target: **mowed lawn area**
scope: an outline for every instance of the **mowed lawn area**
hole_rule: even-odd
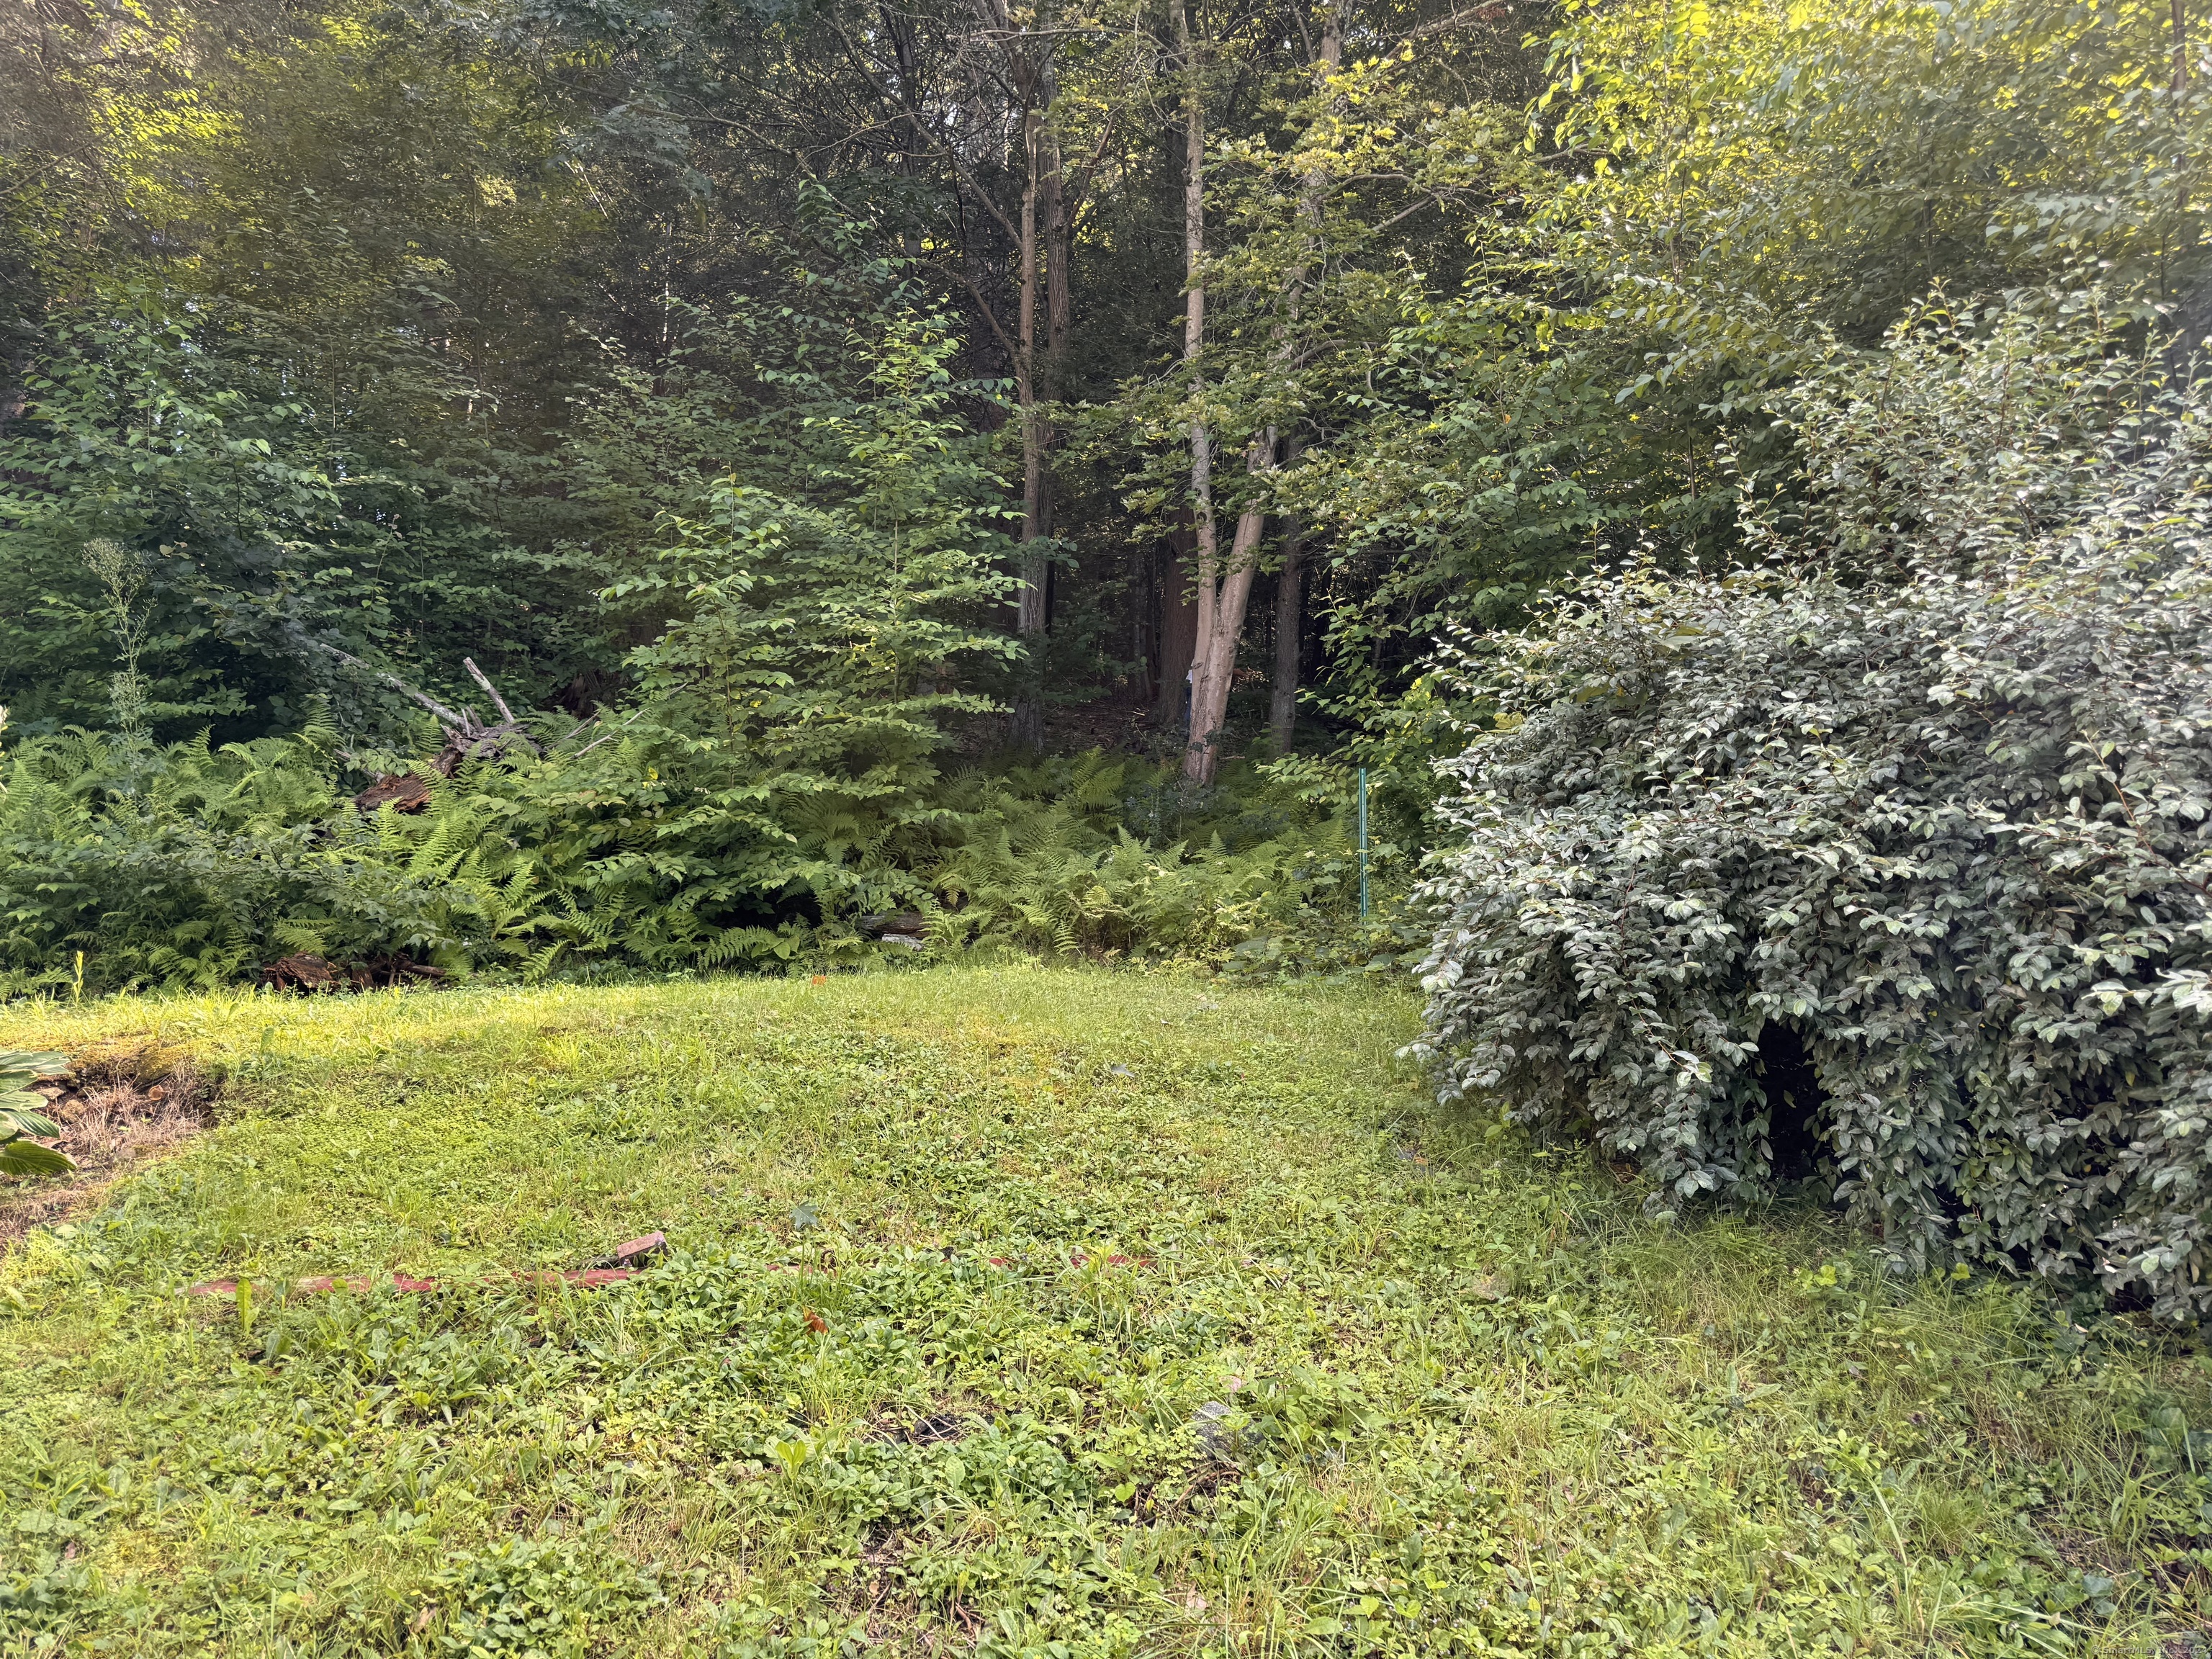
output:
[[[2200,1653],[2207,1377],[2188,1348],[2008,1283],[1882,1280],[1869,1249],[1820,1214],[1645,1220],[1640,1188],[1577,1150],[1534,1148],[1482,1111],[1437,1109],[1395,1055],[1419,1017],[1409,996],[1354,987],[1251,989],[1124,971],[1020,967],[653,986],[105,1002],[0,1010],[0,1046],[69,1050],[144,1093],[182,1055],[222,1081],[213,1121],[21,1237],[0,1261],[0,1653],[836,1655]],[[560,1278],[657,1229],[670,1245],[635,1277],[592,1289]],[[315,1275],[367,1278],[368,1289],[297,1290]]]

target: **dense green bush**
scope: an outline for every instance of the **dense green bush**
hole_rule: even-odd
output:
[[[2079,313],[1923,319],[1871,364],[1841,356],[1784,410],[1797,428],[1814,511],[1794,519],[1747,502],[1746,532],[1775,562],[1719,575],[1635,563],[1588,586],[1493,663],[1499,730],[1467,750],[1451,816],[1466,839],[1427,890],[1443,915],[1426,974],[1429,1054],[1450,1095],[1494,1089],[1522,1122],[1594,1138],[1656,1177],[1658,1208],[1708,1194],[1755,1198],[1791,1173],[1788,1131],[1765,1075],[1802,1043],[1821,1085],[1808,1158],[1902,1267],[1969,1259],[2077,1279],[2180,1317],[2212,1307],[2212,499],[2203,390],[2161,391],[2124,336]]]

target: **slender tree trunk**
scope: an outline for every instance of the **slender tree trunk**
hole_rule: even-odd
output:
[[[1040,231],[1043,259],[1044,348],[1036,372],[1040,396],[1046,406],[1056,405],[1060,398],[1063,367],[1072,333],[1072,224],[1059,142],[1048,125],[1041,125]],[[1055,534],[1055,495],[1052,458],[1059,435],[1048,414],[1040,416],[1040,517],[1044,535]],[[1054,572],[1048,562],[1041,569],[1043,588],[1042,629],[1050,631],[1054,605]],[[1048,67],[1041,77],[1041,110],[1048,116],[1056,96],[1055,79]]]
[[[1194,781],[1212,781],[1218,721],[1207,720],[1212,703],[1209,681],[1214,654],[1208,647],[1217,631],[1221,597],[1218,529],[1212,508],[1211,435],[1201,412],[1194,412],[1189,426],[1192,509],[1196,550],[1196,649],[1191,673],[1192,693],[1183,775]],[[1188,15],[1188,0],[1176,0],[1176,19],[1184,70],[1185,233],[1187,284],[1184,355],[1194,404],[1202,396],[1205,297],[1203,281],[1205,129],[1201,69]]]
[[[1073,333],[1072,286],[1073,211],[1066,192],[1064,167],[1058,138],[1048,129],[1042,134],[1043,156],[1041,197],[1045,262],[1046,355],[1042,379],[1048,401],[1056,398],[1064,359]],[[1048,112],[1054,93],[1053,76],[1047,76],[1045,85],[1045,106]]]
[[[1303,522],[1294,519],[1288,522],[1276,600],[1274,666],[1270,710],[1270,729],[1276,754],[1288,753],[1294,739],[1301,665],[1302,592],[1305,535]],[[1318,266],[1325,255],[1320,236],[1325,178],[1317,168],[1306,175],[1299,213],[1308,228],[1313,263]],[[1322,81],[1340,70],[1342,51],[1342,6],[1340,1],[1327,9],[1320,46],[1318,68]],[[1294,272],[1290,305],[1295,313],[1306,272]],[[1294,439],[1287,448],[1293,458],[1299,447]]]
[[[1210,558],[1206,540],[1201,540],[1198,662],[1194,673],[1191,728],[1183,773],[1192,781],[1211,783],[1216,776],[1237,653],[1265,523],[1264,507],[1255,505],[1240,513],[1226,562]],[[1187,243],[1191,248],[1194,305],[1197,304],[1197,252],[1202,226],[1202,174],[1195,164],[1189,169],[1186,210]],[[1322,46],[1322,74],[1334,74],[1341,60],[1341,7],[1332,4],[1325,23]],[[1278,434],[1272,428],[1255,438],[1246,454],[1248,473],[1255,476],[1273,470]],[[1312,180],[1301,209],[1318,230],[1320,210],[1318,179]],[[1194,71],[1187,119],[1193,141],[1202,141]],[[1206,493],[1200,497],[1201,532],[1211,530],[1210,476]],[[1293,311],[1306,273],[1300,271],[1291,278]],[[1187,62],[1193,63],[1186,16],[1182,23]],[[1287,369],[1292,343],[1285,330],[1282,349]],[[1191,325],[1186,324],[1186,356],[1191,356]],[[1195,489],[1197,422],[1194,422],[1194,467]]]
[[[1303,575],[1304,526],[1294,518],[1286,523],[1284,554],[1276,596],[1274,620],[1275,648],[1270,712],[1270,731],[1274,751],[1279,755],[1289,752],[1294,738],[1301,659],[1301,588]]]
[[[1160,623],[1158,639],[1155,723],[1163,728],[1187,731],[1186,700],[1196,646],[1195,600],[1188,584],[1188,562],[1195,549],[1195,536],[1187,514],[1169,537],[1163,586],[1159,597]]]
[[[1186,754],[1184,776],[1194,782],[1212,783],[1218,772],[1221,739],[1243,623],[1258,561],[1258,548],[1264,526],[1264,511],[1255,507],[1241,512],[1210,607],[1207,581],[1200,577],[1198,660],[1194,672],[1190,743]],[[1270,428],[1254,442],[1247,454],[1248,471],[1254,473],[1272,470],[1276,433]]]
[[[1042,702],[1036,683],[1045,626],[1047,562],[1036,544],[1049,535],[1042,424],[1038,410],[1036,343],[1040,270],[1037,228],[1042,113],[1033,106],[1024,112],[1024,127],[1028,167],[1019,209],[1019,283],[1018,305],[1016,390],[1023,453],[1024,511],[1020,534],[1022,555],[1016,632],[1029,651],[1024,670],[1027,681],[1014,704],[1012,738],[1016,747],[1031,749],[1042,746]]]
[[[1037,406],[1036,327],[1040,285],[1040,252],[1036,234],[1041,113],[1032,107],[1024,115],[1028,168],[1019,210],[1017,396],[1022,425],[1024,514],[1021,539],[1026,544],[1046,534],[1042,422]],[[1030,632],[1042,628],[1042,584],[1025,582],[1021,601],[1024,619],[1020,631]]]

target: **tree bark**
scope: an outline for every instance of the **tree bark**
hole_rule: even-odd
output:
[[[1042,135],[1043,155],[1041,196],[1045,264],[1046,353],[1041,377],[1048,402],[1056,400],[1066,353],[1073,334],[1072,270],[1074,205],[1068,198],[1059,138],[1048,128]],[[1046,76],[1044,106],[1048,113],[1053,99],[1053,76]]]
[[[1216,653],[1212,649],[1224,597],[1236,598],[1241,617],[1242,597],[1222,580],[1217,526],[1212,508],[1211,435],[1201,410],[1194,410],[1189,426],[1192,512],[1196,545],[1196,649],[1192,672],[1191,711],[1182,775],[1193,781],[1211,782],[1218,766],[1218,717],[1212,716],[1211,677]],[[1184,74],[1184,233],[1187,272],[1184,353],[1190,395],[1195,405],[1204,392],[1204,172],[1205,131],[1201,68],[1188,14],[1188,0],[1177,0],[1175,15]]]
[[[1040,230],[1048,243],[1064,214],[1057,146],[1047,132],[1046,118],[1055,94],[1048,40],[1031,33],[1029,22],[1018,21],[1007,0],[975,0],[979,19],[1000,55],[1020,111],[1024,168],[1018,210],[1012,223],[994,208],[1000,224],[1013,238],[1018,273],[1013,339],[1000,338],[1011,346],[1022,450],[1023,505],[1018,560],[1017,635],[1025,648],[1012,708],[1010,737],[1016,748],[1037,749],[1043,744],[1042,648],[1049,621],[1051,484],[1047,451],[1052,438],[1042,409],[1054,396],[1048,378],[1060,345],[1055,332],[1069,306],[1054,291],[1066,284],[1065,261],[1040,243]],[[1037,350],[1040,301],[1046,312],[1047,352]],[[972,188],[975,182],[952,152],[945,150]],[[969,283],[981,302],[981,285]]]
[[[1256,507],[1240,512],[1227,557],[1222,561],[1218,588],[1207,580],[1201,565],[1197,656],[1194,676],[1190,736],[1183,770],[1187,781],[1210,785],[1216,778],[1230,693],[1264,523],[1264,510]],[[1254,474],[1271,470],[1277,434],[1270,428],[1247,451],[1247,471]]]
[[[1041,397],[1048,409],[1060,402],[1065,360],[1073,332],[1072,297],[1073,209],[1066,195],[1060,141],[1048,125],[1042,130],[1042,166],[1040,189],[1044,280],[1045,342],[1037,374]],[[1045,535],[1054,534],[1054,499],[1052,458],[1058,434],[1048,412],[1041,416],[1040,449],[1042,472],[1040,495]],[[1042,631],[1051,630],[1054,574],[1048,563],[1042,567]],[[1042,109],[1048,114],[1057,94],[1054,77],[1048,67],[1042,77]]]
[[[1294,738],[1301,665],[1302,584],[1305,535],[1303,522],[1294,519],[1288,523],[1276,601],[1274,667],[1270,709],[1270,730],[1275,753],[1288,754]],[[1317,170],[1308,173],[1300,200],[1300,216],[1308,228],[1313,259],[1317,265],[1326,255],[1320,237],[1325,179]],[[1336,0],[1325,14],[1318,59],[1319,76],[1324,80],[1341,70],[1343,0]],[[1304,270],[1294,274],[1293,288],[1303,285]],[[1294,439],[1288,448],[1294,458],[1299,447]],[[1299,297],[1294,291],[1290,302],[1294,312]]]
[[[1022,191],[1022,354],[1030,366],[1022,410],[1022,543],[1044,542],[1053,532],[1053,424],[1040,405],[1060,401],[1060,363],[1066,352],[1075,308],[1068,283],[1068,256],[1073,240],[1060,163],[1060,142],[1045,123],[1055,91],[1050,68],[1036,76],[1036,103],[1022,118],[1022,134],[1029,154],[1029,180]],[[1030,556],[1022,556],[1022,600],[1014,627],[1029,652],[1029,680],[1013,705],[1013,744],[1026,750],[1044,749],[1044,641],[1053,627],[1053,564],[1045,555]],[[1037,352],[1037,308],[1040,253],[1044,308],[1044,352]]]
[[[1187,732],[1185,698],[1189,682],[1186,678],[1194,665],[1196,641],[1196,605],[1188,581],[1188,562],[1197,544],[1187,514],[1169,537],[1163,586],[1159,597],[1159,629],[1157,637],[1154,723],[1159,727]]]
[[[1225,563],[1212,557],[1210,474],[1199,504],[1201,532],[1198,659],[1194,676],[1191,726],[1183,772],[1189,781],[1211,784],[1217,775],[1222,738],[1239,642],[1265,523],[1264,507],[1255,505],[1240,513]],[[1187,173],[1186,237],[1190,253],[1194,308],[1200,303],[1198,261],[1202,234],[1202,173],[1194,161]],[[1341,68],[1341,4],[1331,5],[1324,24],[1321,71],[1325,77]],[[1187,15],[1179,12],[1188,64],[1193,65],[1187,119],[1196,155],[1203,155],[1194,61],[1190,51]],[[1248,475],[1273,471],[1278,434],[1272,427],[1255,438],[1246,453]],[[1320,179],[1312,178],[1301,204],[1301,214],[1318,229]],[[1197,426],[1194,422],[1194,495],[1197,495]],[[1186,356],[1194,356],[1192,325],[1186,323]],[[1305,274],[1292,275],[1292,310]],[[1286,330],[1281,344],[1286,370],[1292,344]]]

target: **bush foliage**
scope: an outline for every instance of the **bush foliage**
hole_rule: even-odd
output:
[[[1448,810],[1468,839],[1427,890],[1444,916],[1424,979],[1431,999],[1424,1050],[1441,1065],[1446,1094],[1495,1089],[1524,1123],[1592,1136],[1656,1178],[1660,1209],[1707,1194],[1758,1198],[1793,1172],[1771,1070],[1800,1042],[1818,1072],[1817,1171],[1903,1267],[1971,1260],[2083,1279],[2177,1317],[2212,1307],[2212,1075],[2209,808],[2212,802],[2212,555],[2205,402],[2199,390],[2166,389],[2088,313],[1919,317],[1871,369],[1840,355],[1782,411],[1797,428],[1813,509],[1793,517],[1747,500],[1746,532],[1772,562],[1717,575],[1636,562],[1583,587],[1494,661],[1498,726],[1455,763],[1463,791]]]

